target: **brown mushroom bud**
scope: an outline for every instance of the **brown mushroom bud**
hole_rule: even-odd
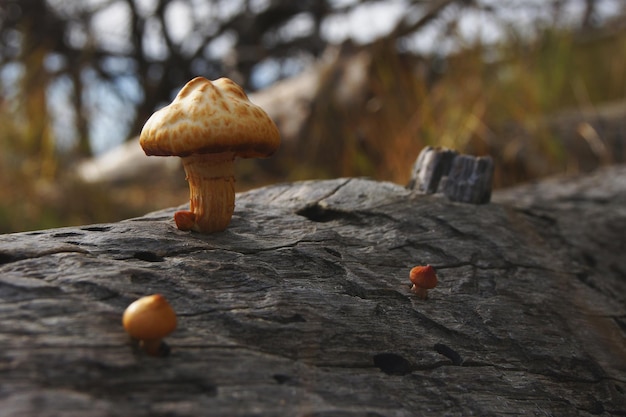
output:
[[[416,266],[410,270],[409,278],[413,285],[411,289],[416,295],[422,299],[427,299],[428,290],[436,287],[438,280],[434,268],[429,265],[424,266]]]
[[[250,102],[243,89],[230,79],[222,78],[212,82],[202,77],[197,77],[187,83],[181,90],[171,104],[155,112],[144,125],[140,137],[140,144],[147,155],[168,156],[178,156],[182,157],[190,192],[190,211],[178,211],[174,217],[177,227],[182,230],[192,230],[204,233],[223,231],[229,224],[235,207],[234,174],[234,157],[253,158],[268,157],[276,151],[281,143],[278,129],[269,116],[259,107]]]
[[[163,356],[167,351],[167,346],[161,340],[176,328],[177,322],[176,314],[165,298],[159,294],[154,295],[146,296],[139,299],[130,304],[124,312],[122,322],[126,331],[131,337],[140,341],[140,345],[150,356]]]

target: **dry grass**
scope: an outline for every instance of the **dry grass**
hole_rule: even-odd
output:
[[[315,105],[299,161],[310,160],[311,172],[322,167],[331,175],[362,175],[406,184],[410,172],[409,168],[422,148],[428,145],[451,147],[472,154],[491,154],[497,161],[496,186],[505,186],[551,174],[570,171],[585,164],[580,160],[590,154],[570,145],[573,138],[566,138],[543,119],[564,109],[586,109],[611,101],[626,100],[626,33],[577,41],[570,32],[547,32],[532,44],[507,44],[495,47],[476,45],[449,59],[441,73],[433,73],[431,65],[392,53],[393,49],[385,45],[378,45],[372,52],[365,100],[356,104],[342,105],[333,94],[338,88],[336,77],[329,76],[320,99]],[[496,62],[488,62],[483,58],[488,55],[500,57]],[[623,154],[612,160],[625,160]],[[301,166],[297,174],[307,173]]]

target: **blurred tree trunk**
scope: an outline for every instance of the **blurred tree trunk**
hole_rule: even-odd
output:
[[[596,5],[596,0],[585,0],[585,9],[581,26],[586,29],[587,29],[593,26],[593,22],[595,13]]]
[[[82,70],[82,64],[77,67],[71,73],[72,82],[74,86],[74,94],[72,94],[74,110],[76,117],[77,144],[75,149],[78,156],[84,158],[93,156],[92,148],[90,138],[88,122],[84,107],[83,96],[84,88],[81,76]]]
[[[28,173],[48,178],[54,176],[56,169],[56,161],[54,140],[50,131],[49,117],[47,105],[46,88],[49,83],[49,78],[45,68],[45,57],[49,51],[46,45],[32,28],[40,27],[43,23],[39,14],[33,14],[30,21],[23,26],[22,34],[24,38],[23,56],[21,60],[24,64],[24,71],[20,88],[24,102],[23,107],[25,120],[23,144],[24,150],[29,157],[22,169]],[[36,159],[36,163],[31,165],[32,158]],[[42,10],[46,7],[42,4]]]

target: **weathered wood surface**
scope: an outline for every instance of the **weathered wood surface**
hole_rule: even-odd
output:
[[[419,191],[426,194],[442,194],[452,201],[456,201],[474,204],[485,204],[489,202],[491,197],[494,168],[493,159],[489,156],[478,157],[469,155],[460,154],[455,150],[437,147],[438,148],[427,146],[421,151],[412,168],[411,178],[407,186],[408,189]]]
[[[66,228],[0,236],[0,414],[4,416],[188,416],[280,416],[551,415],[555,416],[626,415],[626,167],[614,167],[582,179],[566,180],[495,194],[493,203],[479,206],[448,202],[444,197],[419,195],[397,185],[350,179],[278,185],[239,194],[233,223],[226,232],[209,236],[179,231],[172,224],[174,208],[118,223]],[[153,293],[163,293],[179,314],[179,327],[167,340],[172,350],[168,358],[152,358],[134,350],[120,323],[123,310],[134,298]],[[424,302],[409,292],[408,270],[416,264],[433,264],[441,282]]]

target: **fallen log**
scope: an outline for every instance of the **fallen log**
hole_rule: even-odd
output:
[[[121,222],[0,235],[0,382],[0,408],[2,416],[59,415],[104,416],[273,416],[556,415],[624,415],[626,400],[626,201],[626,167],[611,167],[585,177],[558,180],[494,194],[491,204],[473,205],[451,202],[443,196],[421,194],[393,184],[354,178],[281,184],[238,194],[234,217],[227,231],[210,235],[178,231],[172,221],[176,207]],[[136,348],[120,324],[125,307],[139,297],[155,293],[164,294],[178,314],[178,328],[166,339],[172,351],[168,357],[151,357]],[[414,265],[434,265],[440,282],[424,301],[411,293],[408,272]]]

